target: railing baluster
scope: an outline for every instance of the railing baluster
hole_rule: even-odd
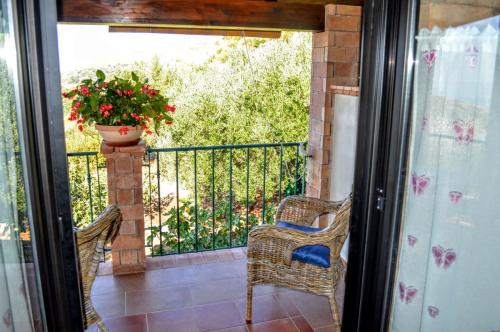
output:
[[[232,219],[233,215],[232,206],[232,175],[233,170],[232,153],[232,148],[230,148],[229,153],[230,151],[229,158],[229,171],[230,175],[229,182],[229,247],[232,248]]]
[[[161,184],[160,161],[160,154],[161,153],[157,152],[157,171],[156,169],[157,177],[157,191],[158,199],[157,197],[158,207],[158,211],[159,229],[160,249],[160,255],[163,255],[163,245],[162,240],[163,242],[162,233],[162,220],[161,215],[162,211],[161,202],[161,192],[160,188]]]
[[[100,183],[99,168],[98,156],[96,153],[95,157],[96,163],[96,169],[97,183],[98,197],[99,211],[100,213],[103,209],[102,202],[102,195]]]
[[[303,196],[305,193],[305,186],[306,178],[307,160],[307,155],[304,155],[303,160],[303,169],[302,180],[302,184],[301,195]]]
[[[294,195],[298,194],[297,193],[297,189],[298,175],[298,165],[299,151],[299,147],[297,144],[296,148],[295,165],[295,170],[294,191]]]
[[[263,184],[262,203],[262,224],[266,223],[265,222],[265,217],[266,201],[265,196],[266,198],[266,166],[267,152],[267,148],[268,147],[264,146],[263,166]]]
[[[282,178],[283,160],[283,145],[280,145],[280,161],[279,178],[279,199],[278,203],[281,202],[282,190]]]
[[[180,216],[179,195],[179,169],[178,171],[179,165],[179,160],[178,151],[175,151],[175,158],[176,178],[176,203],[177,211],[176,209],[177,229],[177,241],[178,253],[180,253],[181,252],[180,247]]]
[[[92,189],[92,181],[90,173],[90,164],[89,155],[86,155],[86,159],[87,179],[89,195],[90,213],[90,222],[93,222],[94,218],[93,217],[93,208]]]
[[[212,242],[213,250],[215,250],[216,239],[215,236],[215,175],[214,171],[215,167],[215,151],[213,148],[211,151],[211,159],[212,165],[211,163],[212,171],[211,169],[212,191],[211,195],[212,197]]]
[[[249,219],[249,172],[249,153],[250,149],[248,147],[246,150],[246,236],[245,243],[247,243],[248,239],[248,235],[249,229],[248,225]]]
[[[198,214],[197,193],[197,150],[194,150],[194,196],[195,222],[195,251],[198,251]]]
[[[148,151],[148,180],[149,184],[148,193],[149,215],[150,227],[150,236],[151,242],[150,240],[151,254],[153,256],[155,256],[153,248],[153,242],[154,242],[152,234],[153,227],[152,216],[153,215],[152,210],[152,190],[151,169],[151,151]]]

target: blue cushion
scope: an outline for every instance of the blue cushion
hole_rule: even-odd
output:
[[[329,247],[322,245],[308,245],[295,249],[292,255],[292,260],[296,260],[305,263],[313,264],[321,267],[326,268],[330,267],[330,251]],[[283,221],[279,221],[276,226],[290,228],[306,232],[317,232],[321,230],[321,228],[316,228],[297,225],[293,224]]]
[[[279,221],[277,224],[277,226],[283,227],[290,228],[306,232],[317,232],[322,230],[321,228],[317,228],[304,226],[294,224],[286,222],[287,221]]]

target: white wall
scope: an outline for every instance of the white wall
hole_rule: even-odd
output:
[[[359,106],[359,97],[355,96],[339,95],[334,95],[334,115],[332,127],[332,138],[330,144],[330,181],[329,186],[330,196],[330,200],[341,200],[345,198],[351,193],[354,173],[354,165],[356,141]]]

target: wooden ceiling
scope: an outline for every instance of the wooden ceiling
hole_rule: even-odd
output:
[[[157,27],[175,27],[180,28],[199,27],[212,28],[217,27],[256,30],[289,30],[320,31],[324,30],[324,4],[329,3],[360,5],[360,0],[310,0],[213,0],[58,0],[58,21],[65,23],[91,23],[98,24]]]

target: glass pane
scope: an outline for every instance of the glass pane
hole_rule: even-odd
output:
[[[37,271],[34,261],[33,231],[30,226],[29,209],[25,194],[26,190],[23,175],[23,165],[21,156],[22,146],[17,124],[17,112],[19,108],[19,98],[16,57],[16,43],[13,29],[11,1],[0,0],[0,194],[0,331],[43,331],[43,322],[42,307],[40,303]]]
[[[500,184],[500,50],[499,40],[500,2],[483,0],[465,1],[441,1],[423,1],[420,5],[420,21],[417,35],[411,108],[412,116],[411,135],[397,274],[395,279],[391,326],[393,331],[489,331],[500,331],[500,313],[498,303],[500,296],[500,261],[498,257],[500,250],[500,202],[498,191]]]

